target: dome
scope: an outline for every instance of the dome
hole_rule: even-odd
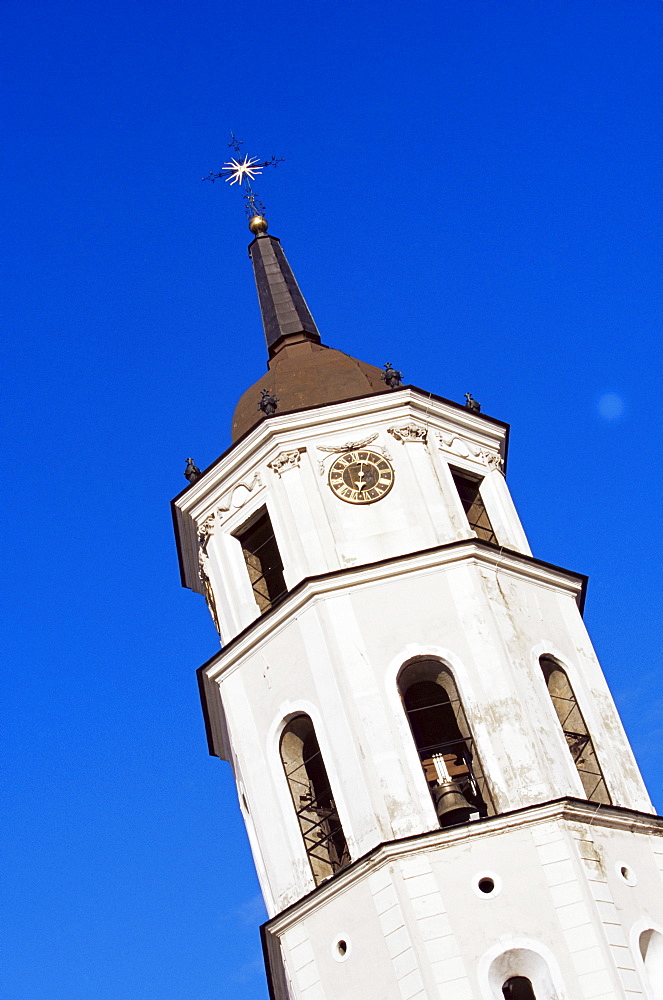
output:
[[[370,394],[390,392],[382,378],[382,370],[339,351],[307,339],[299,339],[295,342],[284,343],[269,361],[269,370],[241,396],[234,413],[231,432],[233,443],[267,417],[259,409],[261,390],[266,389],[278,399],[277,414],[341,401]]]

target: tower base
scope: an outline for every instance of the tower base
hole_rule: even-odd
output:
[[[537,1000],[613,1000],[649,996],[647,982],[657,971],[647,967],[647,943],[663,926],[663,819],[650,814],[566,798],[463,825],[384,843],[266,923],[262,929],[271,998],[279,1000],[502,1000],[502,984],[513,975],[529,978]]]

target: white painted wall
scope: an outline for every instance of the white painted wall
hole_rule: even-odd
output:
[[[615,805],[650,813],[651,805],[578,609],[579,576],[534,562],[501,470],[506,428],[410,390],[265,420],[180,497],[176,506],[186,581],[202,594],[211,587],[224,650],[205,668],[204,679],[215,751],[233,762],[242,808],[270,916],[292,906],[294,915],[277,924],[295,997],[310,1000],[418,998],[499,999],[499,977],[523,963],[542,995],[561,1000],[643,996],[643,961],[626,942],[645,905],[653,905],[653,854],[650,839],[597,823],[596,831],[564,820],[532,829],[516,814],[495,832],[496,820],[441,834],[397,688],[398,671],[414,658],[436,658],[452,670],[499,815],[584,793],[544,683],[538,657],[555,656],[569,675]],[[309,715],[314,724],[351,856],[358,860],[381,845],[430,834],[441,843],[413,849],[407,858],[364,875],[341,873],[306,901],[314,884],[279,755],[279,738],[286,721],[299,711]],[[269,510],[291,594],[266,616],[259,616],[236,533],[262,506]],[[396,480],[390,494],[370,506],[343,503],[329,488],[326,473],[335,456],[359,442],[390,458]],[[499,544],[480,546],[467,523],[449,465],[483,477],[481,492]],[[501,890],[486,900],[475,889],[480,872],[493,872]],[[615,865],[639,871],[637,886],[627,885]],[[335,946],[340,937],[352,943],[343,957]]]
[[[258,508],[266,506],[273,525],[284,564],[284,576],[290,589],[304,578],[475,536],[468,524],[449,470],[449,463],[483,478],[482,492],[501,545],[529,554],[526,538],[500,471],[505,445],[505,427],[406,390],[264,421],[180,497],[175,505],[187,586],[204,593],[200,570],[199,539],[204,540],[204,570],[212,584],[224,644],[259,615],[235,535]],[[371,439],[366,446],[390,459],[395,470],[395,487],[381,500],[366,507],[342,502],[330,490],[327,479],[329,467],[340,452],[323,450]],[[411,441],[404,428],[416,428]]]
[[[245,793],[277,908],[287,905],[314,888],[278,753],[278,737],[287,717],[303,711],[313,719],[352,856],[359,857],[380,842],[436,828],[437,820],[397,689],[397,671],[412,658],[434,657],[451,667],[476,741],[476,749],[500,813],[569,795],[584,798],[584,792],[555,715],[538,662],[541,653],[554,654],[566,668],[587,722],[614,804],[649,811],[651,806],[581,618],[568,579],[529,579],[516,559],[491,564],[469,543],[465,558],[443,563],[444,550],[363,573],[359,581],[351,571],[326,581],[325,592],[301,594],[295,610],[283,605],[207,667],[208,682],[219,687],[234,750],[242,771]]]
[[[589,809],[582,815],[556,814],[548,807],[548,815],[528,816],[519,825],[496,818],[470,836],[460,830],[433,834],[427,839],[386,847],[357,870],[337,876],[338,888],[322,890],[319,900],[307,900],[269,923],[270,931],[280,938],[295,997],[305,1000],[353,1000],[368,997],[383,1000],[502,1000],[501,986],[508,977],[521,974],[531,979],[537,1000],[619,1000],[655,997],[642,971],[643,965],[628,943],[631,928],[638,930],[642,912],[661,914],[661,880],[647,828],[631,830],[626,822],[618,828],[592,819]],[[627,885],[615,864],[625,856],[638,876],[637,885]],[[478,880],[488,875],[494,879],[495,891],[486,895],[478,889]],[[340,938],[346,942],[346,956],[339,960],[337,944]]]

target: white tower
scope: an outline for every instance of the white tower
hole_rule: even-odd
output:
[[[230,448],[172,502],[184,585],[206,596],[224,648],[198,670],[211,753],[231,763],[269,917],[263,935],[270,991],[275,1000],[605,1000],[663,997],[662,824],[654,812],[581,617],[586,578],[533,557],[504,478],[508,429],[501,421],[401,382],[398,377],[324,346],[278,241],[258,216],[250,247],[269,352],[269,371],[239,400]]]

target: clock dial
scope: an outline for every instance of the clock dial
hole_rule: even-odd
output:
[[[329,484],[333,492],[341,499],[347,502],[357,504],[367,504],[379,500],[389,492],[394,482],[394,471],[390,463],[381,455],[372,451],[359,449],[345,454],[335,460],[329,469]]]

